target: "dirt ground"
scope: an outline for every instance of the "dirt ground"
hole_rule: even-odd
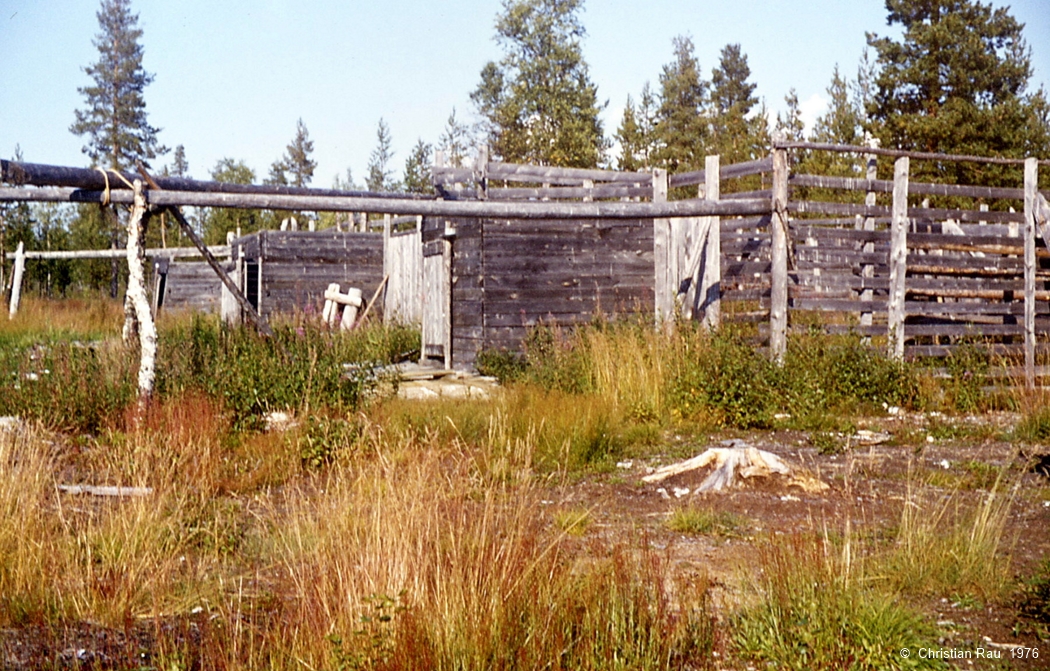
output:
[[[625,460],[608,472],[592,474],[552,488],[544,504],[552,510],[587,510],[592,521],[585,534],[616,542],[642,533],[657,550],[665,553],[677,573],[707,575],[716,587],[716,604],[734,604],[759,546],[773,534],[841,533],[848,523],[858,538],[888,539],[897,525],[911,485],[925,481],[922,494],[974,504],[987,494],[988,474],[1002,467],[1020,479],[1004,540],[1014,576],[1029,577],[1050,554],[1050,479],[1040,473],[1027,472],[1017,446],[1000,440],[1001,433],[991,429],[1010,426],[1018,418],[1005,414],[938,420],[943,425],[957,424],[959,437],[948,439],[929,438],[923,427],[931,425],[929,416],[900,414],[859,423],[876,437],[839,454],[821,454],[810,434],[794,431],[736,433],[697,439],[673,436],[665,452],[681,457],[732,442],[768,451],[827,485],[823,491],[805,491],[778,475],[737,481],[737,486],[721,493],[694,493],[711,469],[683,473],[650,485],[641,479],[659,466],[677,461],[671,457]],[[0,630],[0,668],[35,668],[24,660],[47,659],[51,668],[147,668],[152,641],[173,635],[184,641],[199,640],[207,621],[189,617],[170,622],[130,622],[120,631],[85,623],[59,631],[31,628]],[[1003,650],[1002,661],[969,660],[952,662],[959,669],[1050,669],[1050,640],[1021,618],[1014,603],[985,604],[977,599],[952,596],[923,598],[910,604],[937,624],[944,648]],[[690,505],[728,514],[737,522],[734,529],[705,534],[685,534],[670,530],[665,521],[675,509]],[[719,642],[716,668],[747,669],[747,664],[732,660],[727,640]],[[1039,649],[1039,659],[1011,660],[1010,649],[1016,645]]]
[[[928,416],[903,415],[869,420],[863,424],[884,439],[879,444],[859,445],[844,454],[820,454],[806,433],[793,431],[752,433],[710,439],[695,451],[731,444],[747,444],[777,455],[794,467],[801,467],[829,486],[822,492],[807,492],[780,476],[736,480],[733,489],[714,493],[695,493],[712,468],[679,474],[657,483],[646,484],[641,479],[664,461],[638,460],[619,462],[616,473],[597,476],[559,490],[551,505],[590,510],[601,533],[611,537],[643,529],[655,546],[664,549],[681,572],[705,573],[712,577],[722,603],[733,603],[752,563],[756,546],[771,535],[796,533],[841,534],[849,520],[855,537],[885,539],[898,527],[909,486],[929,480],[918,495],[976,505],[985,495],[994,471],[981,465],[1003,469],[1021,478],[1003,539],[1014,576],[1030,577],[1042,561],[1050,558],[1050,477],[1026,470],[1027,461],[1016,446],[996,438],[924,439],[921,428],[929,422]],[[1021,619],[1014,604],[985,604],[974,598],[932,597],[909,604],[938,625],[944,648],[1003,650],[1002,661],[968,660],[951,662],[961,669],[1050,669],[1050,641]],[[676,508],[694,506],[732,515],[740,524],[730,532],[694,535],[672,532],[664,522]],[[962,425],[989,424],[1007,427],[1017,418],[1006,413],[942,421]],[[1026,660],[1011,659],[1011,647],[1039,648],[1041,658]]]

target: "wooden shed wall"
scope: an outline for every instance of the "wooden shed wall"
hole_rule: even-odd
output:
[[[203,312],[219,312],[222,283],[211,267],[206,262],[173,262],[168,265],[162,306],[164,310],[189,310]]]
[[[291,313],[297,311],[320,311],[323,301],[323,294],[329,283],[338,283],[343,291],[350,287],[360,288],[368,298],[378,288],[383,276],[383,242],[381,233],[325,231],[262,231],[233,242],[234,246],[243,251],[245,262],[259,263],[260,284],[259,311],[265,317],[278,313]]]
[[[424,241],[439,238],[447,228],[454,228],[452,271],[452,316],[453,348],[457,364],[471,365],[478,350],[493,348],[518,349],[528,327],[547,319],[566,325],[588,321],[598,312],[610,315],[627,312],[652,313],[654,294],[653,220],[577,220],[433,219],[424,223]]]

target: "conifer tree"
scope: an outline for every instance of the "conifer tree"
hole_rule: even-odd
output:
[[[255,231],[262,227],[263,221],[262,213],[257,209],[209,208],[203,216],[203,236],[206,243],[212,245],[225,244],[227,232],[247,234]],[[253,170],[242,161],[227,157],[218,161],[211,172],[211,178],[217,182],[233,184],[253,184],[256,176]]]
[[[462,167],[464,159],[467,155],[471,143],[470,130],[466,125],[456,119],[456,108],[453,108],[447,120],[445,128],[439,140],[438,149],[444,152],[447,164],[452,167]]]
[[[750,160],[768,152],[769,139],[768,124],[764,114],[750,114],[759,101],[754,95],[756,85],[748,80],[751,74],[746,55],[742,51],[739,44],[728,44],[721,51],[719,66],[712,71],[710,113],[713,138],[709,152],[720,154],[722,163],[727,164]]]
[[[776,130],[781,133],[786,140],[791,141],[803,141],[805,138],[805,125],[802,119],[800,105],[796,90],[792,87],[785,96],[785,102],[788,108],[783,116],[779,113],[777,115]]]
[[[130,0],[103,0],[96,15],[101,30],[92,42],[99,52],[99,60],[83,70],[93,79],[93,84],[77,89],[85,98],[86,107],[75,112],[75,121],[70,128],[71,133],[87,137],[87,144],[82,148],[95,166],[116,169],[133,169],[136,159],[148,164],[148,160],[167,152],[167,148],[160,145],[157,136],[160,130],[148,124],[144,94],[146,86],[153,81],[154,75],[146,72],[142,66],[143,50],[140,42],[143,32],[138,26],[138,16],[131,13]]]
[[[621,124],[614,137],[620,146],[618,169],[632,171],[651,168],[656,139],[654,129],[656,118],[655,101],[649,83],[646,82],[642,90],[638,105],[628,96]]]
[[[602,160],[606,146],[599,114],[602,107],[597,98],[597,88],[591,81],[580,43],[586,32],[578,16],[584,0],[504,0],[496,22],[497,41],[506,53],[499,63],[489,62],[483,68],[479,85],[471,97],[482,117],[492,154],[506,161],[558,166],[595,167]]]
[[[403,181],[402,183],[404,190],[410,193],[429,193],[433,191],[430,177],[432,146],[419,138],[406,162]]]
[[[975,0],[887,0],[888,24],[903,27],[903,40],[868,34],[868,44],[876,51],[878,68],[872,100],[868,103],[869,129],[880,138],[882,146],[933,152],[1017,157],[1047,155],[1050,151],[1050,126],[1045,91],[1028,92],[1032,72],[1029,49],[1022,35],[1023,25],[1011,16],[1008,8],[994,8]],[[979,184],[1001,181],[1003,172],[1018,172],[1014,169],[962,163],[914,166],[918,175]]]
[[[309,134],[301,117],[297,122],[296,134],[291,143],[287,146],[283,161],[290,178],[290,185],[298,187],[306,187],[312,180],[313,174],[317,164],[311,158],[314,148],[314,143],[309,138]]]
[[[175,177],[188,177],[189,173],[189,165],[186,158],[184,145],[180,144],[175,147],[173,157],[173,161],[170,174]]]
[[[679,36],[673,39],[674,61],[663,66],[660,78],[659,104],[656,113],[654,162],[672,172],[676,172],[703,167],[709,138],[708,125],[704,114],[709,85],[701,76],[699,64],[695,56],[693,42],[689,37]]]
[[[371,155],[367,169],[366,186],[369,191],[379,192],[396,190],[396,184],[391,180],[392,172],[390,165],[394,155],[390,130],[384,119],[380,118],[377,129],[377,144]]]

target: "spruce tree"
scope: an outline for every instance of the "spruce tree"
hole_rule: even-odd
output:
[[[673,39],[674,61],[663,66],[660,78],[659,104],[656,113],[654,162],[674,173],[703,167],[709,138],[707,121],[704,114],[709,84],[701,77],[699,64],[695,56],[693,42],[689,37],[679,36]]]
[[[463,163],[471,144],[470,129],[465,125],[456,119],[456,108],[453,108],[447,120],[445,128],[439,140],[438,149],[444,152],[447,164],[452,167],[462,167]]]
[[[888,24],[902,26],[904,35],[901,41],[868,33],[868,44],[876,51],[878,68],[872,99],[868,105],[869,128],[881,141],[881,146],[922,151],[1009,157],[1046,156],[1050,153],[1050,129],[1045,91],[1028,92],[1032,72],[1029,49],[1022,35],[1023,25],[1009,14],[1009,8],[994,8],[974,0],[887,0]],[[924,163],[913,167],[918,176],[981,184],[1001,181],[1005,172],[1020,174],[1016,169],[964,163],[935,164]]]
[[[584,0],[504,0],[496,22],[497,41],[506,53],[499,63],[489,62],[483,68],[479,85],[471,97],[484,121],[490,149],[494,155],[506,161],[558,166],[595,167],[601,162],[606,146],[599,114],[603,106],[598,102],[597,88],[591,81],[580,43],[586,32],[578,16]]]
[[[805,138],[805,126],[801,116],[801,110],[796,90],[791,88],[785,98],[787,109],[783,117],[779,112],[777,115],[776,130],[788,141],[803,141]]]
[[[189,165],[186,158],[184,145],[180,144],[175,147],[172,166],[170,172],[171,176],[183,178],[189,176]]]
[[[618,160],[618,169],[632,171],[650,169],[652,162],[656,139],[654,129],[656,119],[655,100],[647,81],[643,87],[637,107],[630,96],[628,97],[621,123],[614,137],[620,146],[620,156]]]
[[[430,177],[432,146],[419,138],[406,162],[403,181],[403,189],[410,193],[431,193],[433,189]]]
[[[721,51],[719,66],[712,71],[710,117],[713,138],[709,152],[721,154],[722,165],[755,159],[768,152],[769,138],[767,121],[764,114],[750,114],[759,101],[754,95],[755,84],[748,81],[751,74],[746,55],[742,51],[739,44],[728,44]]]
[[[167,152],[167,148],[160,145],[157,136],[161,129],[148,125],[144,93],[146,86],[153,81],[154,75],[146,72],[142,66],[143,50],[140,42],[143,32],[138,26],[138,16],[131,13],[130,0],[102,0],[100,9],[96,14],[101,31],[92,42],[99,52],[99,60],[83,70],[93,79],[93,84],[77,89],[85,98],[86,107],[75,112],[75,121],[70,128],[71,133],[87,137],[87,144],[82,148],[95,166],[116,169],[131,169],[138,159],[147,164],[149,160]]]
[[[263,220],[262,213],[257,209],[209,208],[203,216],[203,236],[207,244],[212,245],[226,244],[227,232],[246,234],[256,231],[262,226]],[[242,161],[227,157],[218,161],[211,172],[211,178],[217,182],[233,184],[253,184],[257,175]]]
[[[315,144],[309,138],[309,134],[301,117],[297,122],[296,134],[292,142],[287,146],[283,161],[290,178],[290,185],[298,187],[306,187],[312,180],[313,174],[317,164],[311,158]]]
[[[396,190],[396,184],[391,180],[392,171],[390,164],[394,155],[392,148],[392,138],[389,128],[384,119],[380,118],[377,129],[377,145],[371,155],[367,169],[366,186],[369,191],[379,192]]]

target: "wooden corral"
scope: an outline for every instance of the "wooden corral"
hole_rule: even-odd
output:
[[[565,220],[520,222],[462,218],[428,224],[423,237],[451,228],[452,338],[457,362],[471,361],[477,349],[517,346],[525,327],[545,317],[563,323],[577,322],[599,309],[623,309],[625,296],[663,321],[678,316],[716,325],[722,318],[758,322],[774,356],[782,355],[790,325],[804,312],[824,313],[827,330],[879,337],[898,357],[945,356],[962,343],[981,343],[996,352],[1025,356],[1028,378],[1046,371],[1034,367],[1037,340],[1041,352],[1050,329],[1050,254],[1038,228],[1048,226],[1045,198],[1036,191],[1038,161],[931,155],[856,147],[782,143],[766,158],[726,167],[710,156],[705,170],[669,175],[654,170],[647,185],[639,174],[489,164],[471,169],[435,168],[434,181],[445,198],[487,200],[553,200],[646,199],[658,204],[671,194],[696,189],[697,198],[724,202],[721,216],[608,221]],[[1014,165],[1018,184],[997,187],[920,183],[909,179],[910,159],[947,163],[963,161]],[[791,150],[845,152],[855,164],[852,178],[791,173]],[[894,180],[876,179],[876,155],[893,157]],[[753,214],[749,207],[757,198],[769,202],[768,213]],[[951,198],[952,207],[930,207],[928,198]],[[501,181],[532,182],[531,186],[490,186]],[[749,205],[733,217],[733,202]],[[611,287],[624,292],[607,302]],[[615,229],[625,235],[603,237]]]
[[[721,165],[718,157],[709,157],[704,170],[668,175],[662,170],[631,173],[519,165],[488,161],[483,151],[471,167],[434,166],[435,197],[301,190],[269,193],[264,186],[229,193],[221,184],[162,184],[147,191],[149,203],[175,213],[179,205],[386,213],[383,233],[263,232],[235,241],[234,282],[223,281],[246,315],[254,304],[262,314],[315,308],[329,282],[359,287],[366,296],[387,279],[386,312],[406,321],[422,320],[423,358],[438,358],[446,365],[469,365],[482,348],[517,348],[528,327],[544,319],[569,325],[596,315],[643,311],[662,323],[684,317],[715,326],[727,319],[756,322],[773,358],[782,358],[790,328],[820,322],[830,331],[853,331],[896,356],[944,356],[965,341],[975,341],[998,352],[1023,355],[1029,385],[1045,370],[1036,368],[1036,355],[1050,333],[1050,255],[1045,240],[1050,223],[1050,207],[1037,189],[1040,160],[951,156],[864,147],[777,142],[767,157],[735,165]],[[81,202],[129,202],[130,195],[117,188],[103,193],[68,186],[98,179],[98,172],[3,162],[5,181],[16,177],[20,186],[0,189],[0,200],[47,200]],[[911,160],[938,167],[961,162],[1006,165],[1004,183],[991,186],[921,183],[911,178]],[[800,152],[832,152],[844,156],[836,176],[801,174],[791,169]],[[422,216],[422,226],[394,226],[392,215]],[[826,319],[802,318],[804,313],[821,313]]]

